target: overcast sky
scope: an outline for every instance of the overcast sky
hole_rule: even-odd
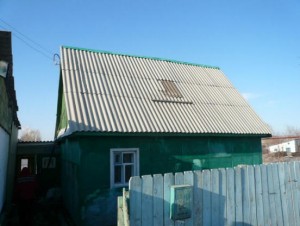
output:
[[[60,46],[64,45],[136,55],[165,58],[220,67],[233,84],[246,99],[262,119],[278,132],[284,131],[287,126],[294,126],[300,128],[300,103],[299,99],[300,71],[300,0],[251,0],[247,1],[235,0],[211,0],[207,1],[175,0],[76,0],[53,0],[49,1],[33,0],[0,0],[0,30],[12,31],[13,37],[13,50],[15,85],[19,110],[18,115],[23,129],[29,128],[40,130],[43,140],[53,140],[56,117],[59,74],[59,66],[55,66],[52,59],[54,54],[60,52]]]

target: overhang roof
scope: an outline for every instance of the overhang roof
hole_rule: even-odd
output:
[[[162,59],[142,57],[69,47],[61,47],[61,72],[68,122],[68,126],[58,134],[67,135],[77,132],[86,131],[132,133],[175,133],[204,134],[236,134],[271,135],[269,127],[262,121],[222,72],[219,68]]]

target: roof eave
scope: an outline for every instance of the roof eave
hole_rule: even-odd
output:
[[[64,134],[56,139],[58,141],[62,140],[66,138],[72,138],[81,136],[82,137],[92,137],[97,136],[97,137],[101,136],[104,137],[111,136],[130,137],[128,136],[135,137],[158,137],[156,136],[165,137],[259,137],[263,138],[266,137],[270,137],[273,135],[269,134],[249,134],[227,133],[161,133],[163,132],[158,133],[152,132],[153,133],[145,132],[126,133],[122,132],[109,132],[89,131],[77,131],[72,133],[66,134]]]

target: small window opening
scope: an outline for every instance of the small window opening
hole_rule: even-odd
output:
[[[22,158],[21,161],[21,170],[26,167],[28,168],[28,162],[29,162],[28,158]]]
[[[183,96],[180,91],[176,85],[174,81],[168,80],[161,80],[161,82],[164,88],[165,89],[161,92],[165,93],[163,94],[169,97],[182,98],[183,98]]]

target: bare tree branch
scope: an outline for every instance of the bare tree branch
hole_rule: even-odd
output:
[[[41,135],[39,130],[36,130],[28,128],[23,131],[22,132],[20,139],[22,141],[41,141]]]

